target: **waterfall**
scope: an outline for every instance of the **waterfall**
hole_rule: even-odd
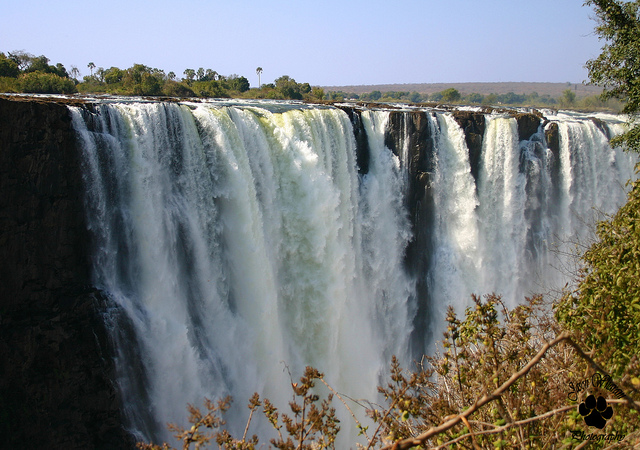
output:
[[[410,341],[418,326],[438,330],[449,303],[462,313],[471,293],[499,292],[512,307],[524,296],[568,279],[553,264],[554,248],[587,236],[593,208],[610,214],[625,201],[624,182],[632,175],[636,158],[608,145],[608,136],[622,132],[616,116],[603,116],[595,120],[576,114],[544,112],[550,122],[527,140],[519,140],[517,120],[508,114],[487,114],[477,177],[473,175],[464,131],[450,112],[425,110],[433,162],[428,191],[432,199],[428,267],[418,275],[406,269],[405,251],[414,236],[406,202],[411,161],[409,115],[402,130],[400,151],[395,153],[384,144],[391,126],[389,110],[362,110],[357,117],[367,137],[368,170],[358,171],[356,138],[348,114],[337,108],[283,103],[151,102],[131,101],[98,102],[91,109],[69,106],[82,151],[88,225],[94,239],[93,282],[115,305],[105,315],[117,350],[116,365],[129,428],[142,440],[171,440],[164,423],[187,424],[186,404],[231,395],[236,400],[226,419],[232,432],[240,436],[247,419],[246,400],[256,391],[286,411],[291,394],[289,374],[296,380],[308,364],[324,372],[332,387],[352,398],[376,400],[376,386],[383,380],[392,354],[408,365]],[[352,418],[339,407],[344,447],[353,444]],[[558,149],[553,149],[544,135],[552,124],[558,127]],[[417,277],[427,280],[428,299],[416,295]],[[429,302],[427,321],[414,321],[421,302]],[[267,424],[257,424],[256,434],[269,433]],[[423,352],[434,342],[423,342]]]
[[[463,131],[450,114],[437,113],[430,116],[430,125],[435,143],[434,203],[435,207],[432,266],[429,273],[432,308],[436,316],[443,317],[448,305],[465,305],[467,299],[477,285],[480,273],[479,234],[479,225],[477,211],[478,197],[470,166],[469,155]]]
[[[525,212],[526,194],[525,190],[526,174],[520,170],[520,152],[516,119],[508,117],[493,116],[488,118],[487,128],[482,146],[481,165],[478,183],[480,234],[482,276],[481,291],[476,293],[499,292],[512,304],[522,293],[516,291],[524,274],[527,260],[526,249],[526,237],[529,225],[525,220]]]
[[[385,118],[377,114],[365,117],[370,136],[371,160],[369,173],[359,179],[355,159],[355,142],[349,119],[341,110],[309,108],[272,112],[264,108],[190,104],[122,103],[97,105],[95,114],[72,107],[73,121],[83,144],[89,224],[95,237],[94,282],[126,312],[126,318],[114,318],[114,328],[132,327],[125,336],[120,332],[118,366],[132,427],[141,439],[168,438],[161,430],[164,423],[186,421],[185,404],[232,394],[239,406],[231,414],[231,426],[242,424],[243,403],[255,390],[286,409],[291,393],[286,368],[297,378],[308,364],[325,371],[328,383],[355,398],[374,398],[381,371],[392,354],[403,356],[410,331],[412,282],[402,274],[403,250],[410,235],[402,203],[403,179],[398,159],[384,145]],[[141,385],[130,382],[136,378],[146,380]]]

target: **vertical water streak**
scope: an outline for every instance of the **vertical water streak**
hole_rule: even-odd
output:
[[[245,324],[231,319],[233,315],[228,307],[227,266],[220,244],[221,228],[217,222],[218,210],[215,199],[217,170],[210,165],[189,109],[181,105],[135,104],[102,105],[99,112],[104,118],[94,136],[110,135],[107,146],[84,146],[88,160],[113,161],[101,167],[102,182],[87,179],[91,194],[88,203],[107,204],[109,208],[88,220],[98,235],[96,249],[102,263],[95,266],[94,275],[97,284],[126,311],[127,319],[134,328],[146,382],[144,386],[149,404],[132,406],[135,415],[143,415],[140,410],[149,409],[158,425],[144,428],[133,418],[133,424],[141,433],[156,432],[168,421],[185,421],[186,413],[183,406],[186,402],[199,403],[204,396],[219,397],[227,392],[227,380],[252,373],[251,361],[243,363]],[[135,404],[137,392],[127,392],[127,381],[140,375],[139,361],[126,360],[128,353],[120,354],[120,371],[137,368],[124,376],[123,395]]]
[[[552,262],[549,251],[554,231],[557,227],[556,206],[555,194],[557,191],[553,184],[553,178],[556,170],[553,152],[548,148],[543,127],[539,126],[538,131],[527,140],[520,142],[520,171],[525,175],[525,206],[524,217],[527,224],[527,233],[525,247],[525,254],[526,274],[520,295],[530,295],[536,293],[548,292],[549,286],[557,286],[559,278],[550,270]]]
[[[477,185],[469,174],[468,153],[461,130],[447,114],[431,113],[436,156],[436,169],[433,175],[433,189],[435,212],[432,264],[428,274],[433,322],[436,329],[443,319],[446,306],[453,305],[460,314],[468,304],[470,293],[483,294],[494,292],[502,296],[507,305],[515,306],[526,296],[558,289],[576,273],[565,269],[577,263],[569,248],[577,242],[587,243],[594,228],[594,217],[600,219],[614,212],[625,200],[624,184],[631,175],[637,157],[609,147],[607,132],[611,135],[621,132],[621,126],[613,120],[594,120],[580,116],[562,115],[554,117],[559,127],[558,163],[540,130],[525,141],[520,141],[516,119],[507,115],[493,114],[484,116],[486,120]]]
[[[435,170],[433,185],[434,189],[435,217],[432,265],[429,276],[433,302],[432,308],[437,321],[441,320],[448,305],[454,305],[460,314],[470,300],[469,296],[478,286],[482,264],[482,255],[478,254],[479,236],[479,226],[476,211],[478,199],[469,159],[469,152],[463,131],[453,117],[447,113],[437,113],[431,116],[432,135],[436,141]]]
[[[362,111],[362,120],[367,133],[370,151],[369,172],[363,177],[360,189],[361,193],[361,216],[359,221],[362,225],[363,245],[364,280],[366,284],[361,286],[367,296],[371,298],[376,309],[377,327],[384,342],[383,364],[387,364],[393,354],[405,361],[408,355],[408,338],[412,330],[411,322],[417,306],[410,303],[415,287],[415,281],[410,279],[403,268],[404,252],[411,237],[408,214],[404,205],[408,184],[406,162],[408,158],[405,144],[404,163],[385,146],[385,133],[389,119],[389,111]]]
[[[529,224],[525,222],[526,184],[525,174],[520,171],[520,152],[516,120],[511,117],[504,117],[497,115],[488,115],[486,129],[482,147],[481,164],[478,183],[479,206],[482,264],[482,281],[480,285],[483,294],[494,292],[503,295],[508,304],[514,305],[519,301],[517,297],[523,292],[519,289],[521,277],[526,276],[526,241]]]
[[[599,120],[577,114],[561,113],[554,117],[558,125],[561,173],[560,192],[557,209],[559,218],[554,234],[554,252],[559,255],[554,265],[562,276],[563,283],[575,274],[579,265],[577,257],[586,250],[595,237],[595,225],[597,221],[605,219],[612,214],[626,201],[627,181],[636,177],[633,169],[637,161],[637,155],[624,152],[621,148],[612,148],[609,144],[609,138],[623,132],[624,128],[618,118],[606,114]],[[572,258],[561,255],[574,255]]]
[[[565,179],[563,183],[566,207],[564,224],[579,236],[585,235],[592,226],[594,219],[601,217],[600,212],[611,213],[625,200],[624,184],[629,171],[622,169],[621,173],[615,162],[621,152],[609,146],[608,139],[604,132],[591,120],[565,120],[559,123],[562,166]]]

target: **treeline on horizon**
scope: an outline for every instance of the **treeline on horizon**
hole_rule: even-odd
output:
[[[180,80],[174,72],[167,73],[163,70],[140,64],[124,69],[113,67],[106,69],[97,66],[91,61],[87,66],[92,73],[79,80],[80,72],[73,65],[69,71],[60,63],[51,66],[46,55],[36,56],[23,51],[0,53],[0,92],[13,93],[70,94],[106,94],[142,96],[197,97],[233,98],[295,99],[300,100],[323,100],[325,96],[324,89],[311,86],[307,83],[299,83],[287,75],[277,78],[274,83],[262,84],[258,89],[250,87],[249,79],[235,74],[224,76],[211,69],[185,69]],[[262,71],[261,67],[257,69],[257,73]]]
[[[384,92],[377,90],[367,93],[358,94],[349,92],[337,91],[329,91],[325,96],[327,100],[338,101],[349,100],[354,101],[391,103],[395,102],[410,103],[436,103],[493,106],[498,105],[544,107],[551,108],[605,109],[619,112],[622,108],[622,104],[616,99],[602,100],[599,95],[595,95],[578,98],[573,90],[566,88],[560,97],[553,97],[549,95],[539,95],[536,91],[529,94],[518,94],[511,92],[501,94],[493,93],[486,95],[475,93],[464,94],[454,88],[449,88],[432,94],[404,91],[388,91]]]
[[[325,90],[319,87],[313,87],[308,83],[299,83],[287,75],[277,78],[274,83],[263,84],[258,88],[251,88],[248,78],[235,74],[225,76],[211,69],[185,69],[181,79],[174,73],[140,64],[124,69],[113,66],[107,69],[96,67],[92,61],[87,65],[91,73],[79,80],[80,72],[74,65],[69,71],[60,62],[53,66],[45,55],[35,56],[24,51],[0,53],[0,92],[11,93],[72,94],[107,94],[137,96],[157,96],[178,97],[288,99],[311,101],[356,101],[390,103],[397,102],[418,104],[423,103],[433,103],[493,106],[497,105],[598,110],[602,109],[619,112],[623,106],[615,99],[603,100],[597,95],[580,98],[568,87],[559,98],[536,93],[518,94],[512,92],[497,94],[462,93],[453,87],[431,94],[403,91],[374,91],[361,94]],[[259,74],[263,71],[259,66],[255,72]]]

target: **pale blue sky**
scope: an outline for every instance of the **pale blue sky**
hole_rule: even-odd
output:
[[[578,0],[327,0],[320,1],[270,0],[255,1],[243,0],[113,0],[109,1],[77,0],[1,0],[0,52],[24,50],[35,55],[45,54],[53,64],[76,65],[84,75],[89,73],[87,65],[91,60],[97,66],[126,68],[138,63],[174,72],[181,78],[185,68],[210,68],[224,75],[235,74],[246,76],[253,85],[257,85],[256,67],[261,66],[263,84],[285,74],[301,82],[324,86],[399,83],[534,81],[581,83],[587,76],[584,63],[598,54],[601,44],[593,34],[593,11]]]

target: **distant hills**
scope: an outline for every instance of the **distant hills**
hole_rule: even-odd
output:
[[[569,88],[574,91],[577,98],[596,95],[602,92],[602,88],[597,86],[589,85],[566,83],[530,82],[494,82],[490,83],[476,82],[466,82],[464,83],[437,83],[403,84],[360,85],[348,86],[323,86],[324,91],[341,91],[347,93],[361,94],[376,91],[384,92],[397,91],[417,92],[421,94],[430,94],[442,91],[449,88],[455,88],[463,95],[474,93],[485,95],[492,94],[506,94],[510,92],[527,95],[536,92],[541,96],[548,95],[555,98],[561,96],[563,91]]]

